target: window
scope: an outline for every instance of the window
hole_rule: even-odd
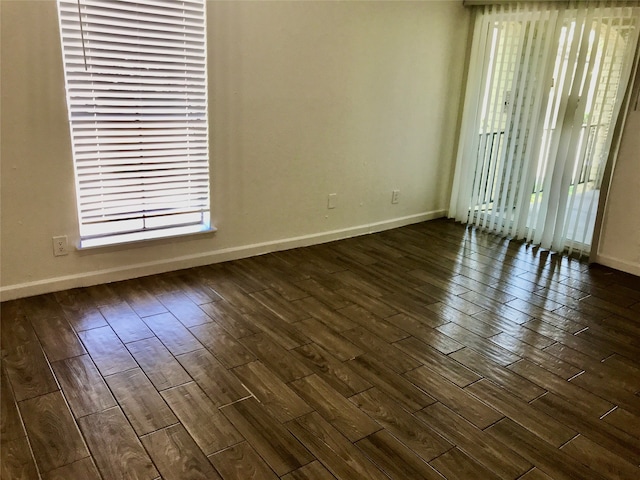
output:
[[[206,76],[206,33],[204,0],[59,0],[58,4],[68,107],[75,173],[81,247],[92,247],[210,230],[209,207],[209,169]]]

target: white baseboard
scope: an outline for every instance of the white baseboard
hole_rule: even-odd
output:
[[[596,254],[595,263],[596,263],[622,271],[633,275],[640,276],[640,264],[618,259],[607,255]]]
[[[150,262],[57,277],[0,287],[0,301],[4,301],[79,287],[84,287],[124,280],[176,270],[217,263],[283,250],[319,244],[382,231],[447,216],[447,210],[436,210],[389,220],[342,229],[229,248],[205,252],[193,255],[182,256]]]

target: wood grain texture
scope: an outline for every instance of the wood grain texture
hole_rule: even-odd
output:
[[[342,336],[348,339],[355,345],[367,352],[368,355],[375,357],[378,361],[397,373],[401,374],[413,369],[421,365],[419,361],[403,352],[395,346],[381,339],[386,337],[382,337],[375,335],[365,328],[358,327],[347,331],[342,332]]]
[[[387,394],[409,411],[413,412],[422,408],[435,402],[435,399],[417,387],[404,377],[389,369],[381,362],[368,355],[363,355],[348,363],[357,373],[379,389]]]
[[[549,473],[552,477],[560,480],[580,478],[601,479],[602,477],[593,470],[587,467],[575,458],[565,453],[561,450],[555,449],[525,429],[519,426],[509,419],[504,419],[487,429],[494,437],[504,443],[509,444],[510,448],[531,462],[536,464],[544,471]]]
[[[373,385],[365,380],[346,364],[341,362],[320,346],[314,343],[298,347],[294,351],[305,365],[331,385],[334,390],[347,397],[370,388]]]
[[[279,475],[283,475],[312,461],[313,457],[285,428],[274,419],[267,415],[256,400],[252,398],[226,406],[221,409],[224,414],[274,471]]]
[[[442,480],[442,476],[437,471],[389,433],[385,431],[380,431],[358,441],[356,444],[369,458],[373,462],[384,472],[391,478],[396,480],[411,479]]]
[[[640,365],[637,361],[615,354],[606,359],[603,364],[613,369],[613,371],[618,371],[619,375],[629,381],[631,385],[633,385],[632,389],[640,389]]]
[[[319,461],[314,461],[304,466],[299,468],[282,477],[282,480],[334,480],[335,478]]]
[[[237,430],[220,412],[216,406],[195,382],[191,382],[184,385],[161,392],[162,396],[206,456],[240,442],[244,439]]]
[[[171,276],[171,283],[188,297],[192,301],[198,305],[207,304],[205,303],[220,301],[221,297],[216,293],[214,289],[209,286],[198,281],[199,271],[204,271],[207,267],[202,267],[199,269],[193,269],[186,273]]]
[[[118,303],[100,307],[100,312],[121,340],[126,343],[152,337],[153,334],[132,308],[126,303]]]
[[[383,393],[374,388],[354,396],[350,400],[364,412],[374,419],[389,432],[414,451],[425,461],[429,461],[450,449],[453,445],[446,440],[427,425],[423,425],[418,418],[402,408],[399,404]]]
[[[634,393],[640,390],[640,373],[636,368],[634,372],[631,366],[619,368],[615,365],[615,355],[602,362],[596,361],[582,353],[558,343],[544,350],[575,365],[584,370],[588,377],[594,377],[585,382],[585,388],[588,389],[593,386],[606,396],[609,392],[628,393]],[[581,375],[571,380],[576,381]],[[632,336],[629,338],[636,338]]]
[[[307,312],[299,309],[270,288],[259,292],[252,293],[251,297],[269,310],[278,317],[287,323],[294,323],[311,317]]]
[[[550,444],[559,447],[574,437],[577,433],[560,422],[507,392],[488,380],[484,379],[466,388],[467,391],[495,409],[543,439]]]
[[[597,373],[585,372],[577,376],[571,378],[570,382],[596,395],[609,399],[612,403],[633,413],[640,416],[640,397],[635,394],[637,388],[629,386],[622,380],[616,378],[612,375],[606,375],[607,381]]]
[[[173,316],[169,313],[165,313],[144,318],[144,321],[170,352],[174,355],[179,355],[203,348],[202,344],[190,333],[188,329]]]
[[[336,293],[353,303],[356,304],[369,311],[375,313],[382,318],[386,318],[399,313],[398,310],[392,307],[386,303],[357,289],[357,288],[347,286],[336,290]]]
[[[107,326],[107,323],[93,300],[86,289],[75,289],[57,292],[54,295],[58,303],[61,307],[66,318],[76,332],[104,326]]]
[[[364,351],[353,344],[327,326],[315,319],[309,319],[300,322],[300,329],[304,332],[307,337],[322,347],[335,357],[342,361],[346,361],[364,353]]]
[[[142,282],[138,282],[134,280],[119,282],[113,285],[114,290],[129,304],[138,316],[143,317],[160,314],[166,312],[166,308],[152,295],[146,290],[145,286]]]
[[[137,366],[136,362],[110,327],[106,326],[80,332],[79,335],[101,374],[104,376],[127,370]]]
[[[640,438],[640,416],[632,414],[624,409],[617,408],[602,418],[607,423],[633,436]]]
[[[247,442],[243,442],[210,456],[209,459],[220,473],[224,480],[277,480],[278,477]]]
[[[130,480],[151,480],[158,477],[158,473],[152,462],[120,408],[115,407],[108,410],[81,418],[78,422],[97,466],[104,479]]]
[[[158,300],[184,325],[188,327],[210,322],[212,318],[206,313],[209,303],[199,304],[194,303],[188,295],[186,291],[182,292],[178,291],[157,296]],[[198,300],[208,300],[213,301],[208,298],[198,298]],[[189,294],[194,293],[189,290]]]
[[[256,361],[236,368],[233,371],[253,395],[272,416],[281,422],[285,422],[304,414],[311,412],[312,408],[303,400],[289,387],[260,362]]]
[[[495,438],[484,435],[482,431],[440,403],[428,407],[417,413],[418,417],[450,442],[475,459],[502,479],[516,478],[532,467],[529,460],[510,449],[510,442],[503,438],[504,443]]]
[[[227,278],[228,279],[215,280],[211,282],[213,287],[216,292],[224,300],[231,304],[237,311],[243,314],[256,313],[260,311],[259,303],[257,302],[251,297],[235,282]],[[223,269],[226,267],[225,266],[216,266],[216,268]]]
[[[457,478],[463,479],[468,478],[480,478],[490,480],[498,480],[500,477],[493,473],[482,465],[457,448],[453,448],[430,462],[431,465],[446,478],[456,479]],[[524,476],[518,478],[525,478]]]
[[[637,465],[634,465],[623,458],[613,453],[582,435],[578,435],[560,448],[562,450],[576,460],[607,478],[611,477],[631,480],[637,478],[640,471]]]
[[[26,436],[12,389],[3,367],[0,372],[0,442],[4,443],[13,440]]]
[[[444,354],[448,354],[463,348],[464,344],[457,341],[434,328],[440,324],[436,322],[429,322],[426,317],[417,318],[413,316],[403,313],[398,314],[388,318],[388,321],[411,334],[414,337],[422,341],[428,345]]]
[[[393,342],[409,337],[408,333],[379,317],[368,310],[357,305],[353,305],[337,311],[343,315],[380,338],[384,338],[389,342]]]
[[[406,373],[405,377],[437,400],[481,429],[485,428],[501,419],[503,415],[483,402],[432,370],[425,366],[423,366]]]
[[[640,325],[640,281],[637,277],[500,238],[441,219],[355,238],[142,278],[0,303],[2,334],[0,464],[2,478],[126,479],[197,478],[280,478],[284,480],[384,478],[471,478],[520,480],[640,478]]]
[[[43,480],[100,480],[101,478],[96,467],[91,458],[88,457],[58,468],[44,474],[43,476]]]
[[[163,479],[168,480],[212,480],[221,479],[206,457],[181,425],[175,425],[170,427],[162,429],[141,437],[142,442],[155,464]]]
[[[315,410],[334,427],[353,442],[381,429],[379,425],[332,388],[317,375],[312,375],[291,383],[292,388]]]
[[[51,362],[76,356],[86,353],[84,348],[73,330],[64,317],[41,317],[36,319],[32,319],[31,322],[41,343],[43,349],[50,363]]]
[[[314,412],[294,420],[287,425],[289,429],[323,464],[336,478],[367,478],[376,480],[388,478],[350,442],[328,423],[318,414]]]
[[[216,322],[211,322],[201,325],[191,327],[190,330],[195,337],[227,368],[231,368],[248,363],[257,358],[239,342],[226,332],[226,330]]]
[[[539,469],[535,467],[528,472],[519,479],[522,480],[553,480],[552,477],[551,477]]]
[[[267,312],[261,313],[251,313],[246,315],[254,325],[273,340],[284,348],[288,350],[311,343],[311,341],[301,330],[297,325],[288,323],[277,316]]]
[[[61,307],[55,299],[55,295],[49,293],[33,297],[27,302],[22,302],[22,313],[30,320],[38,320],[58,316],[63,316],[63,312]]]
[[[32,445],[36,462],[41,472],[47,472],[88,456],[89,454],[83,441],[77,426],[61,393],[55,392],[20,402],[20,409],[30,441]]]
[[[246,320],[244,315],[239,314],[233,306],[224,300],[201,305],[201,307],[207,314],[210,318],[208,322],[200,322],[200,324],[214,322],[221,327],[230,335],[235,339],[239,339],[259,332],[260,330],[251,322]],[[190,327],[196,325],[187,325]]]
[[[32,480],[38,478],[38,471],[26,436],[22,436],[11,440],[3,441],[0,450],[0,478],[15,480]]]
[[[237,377],[223,367],[217,359],[208,350],[203,349],[184,354],[176,357],[180,363],[213,402],[216,408],[239,400],[247,397],[251,394],[242,384]]]
[[[521,360],[509,366],[509,369],[548,390],[556,394],[561,396],[574,405],[581,411],[586,412],[598,418],[612,409],[615,405],[594,394],[587,391],[572,383],[568,382],[545,369],[526,360]]]
[[[15,399],[19,401],[45,394],[58,390],[58,386],[52,373],[41,346],[31,325],[23,315],[4,315],[2,319],[2,333],[0,337],[3,353],[3,363],[8,378],[11,383]]]
[[[522,377],[510,370],[494,362],[488,358],[472,349],[466,347],[453,353],[449,356],[464,365],[469,369],[490,380],[503,388],[512,394],[526,401],[530,401],[545,393],[544,388]]]
[[[451,358],[432,348],[414,337],[410,337],[394,343],[396,347],[417,360],[423,365],[426,365],[431,370],[443,376],[459,387],[464,387],[482,378],[481,376]]]
[[[548,393],[531,403],[534,407],[550,415],[601,445],[616,454],[631,461],[635,464],[640,464],[640,441],[637,436],[630,435],[591,415],[587,412],[577,411],[572,403],[553,393]]]
[[[102,284],[98,285],[92,286],[86,288],[85,291],[89,296],[91,300],[96,307],[118,303],[122,302],[123,300],[114,290],[109,284]]]
[[[352,304],[351,302],[332,289],[326,287],[316,280],[312,278],[309,278],[301,281],[296,282],[296,286],[307,293],[310,296],[312,296],[331,309],[335,310],[347,307]]]
[[[520,339],[504,333],[490,337],[490,341],[516,354],[521,357],[542,367],[556,375],[564,379],[569,379],[582,371],[582,370],[552,355],[541,349],[554,343],[553,341],[549,342],[541,342],[539,347],[531,345]]]
[[[177,419],[158,392],[140,369],[136,368],[106,377],[106,381],[137,434],[140,436],[170,425],[177,423]]]
[[[336,332],[342,332],[358,326],[350,318],[337,311],[330,309],[314,297],[308,296],[293,303],[296,308],[307,313],[311,317],[317,320],[327,327]]]
[[[277,343],[264,333],[259,333],[244,338],[240,340],[242,344],[277,376],[286,383],[311,374],[312,370],[303,363],[293,354]]]
[[[437,327],[437,330],[463,345],[469,346],[477,351],[481,351],[483,355],[488,357],[492,360],[501,365],[506,366],[521,359],[519,356],[493,342],[478,335],[452,322]]]
[[[126,346],[129,351],[158,391],[183,384],[189,382],[191,378],[179,363],[156,337],[129,343]]]
[[[53,369],[73,413],[76,418],[105,410],[116,405],[115,401],[104,380],[88,355],[82,355],[77,357],[59,361],[52,364]]]

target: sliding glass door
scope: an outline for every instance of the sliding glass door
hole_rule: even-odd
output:
[[[616,121],[634,62],[638,41],[639,8],[621,7],[560,9],[548,4],[526,5],[515,7],[486,7],[477,14],[473,42],[450,214],[457,219],[503,235],[519,238],[559,251],[568,249],[588,250],[593,231],[600,187]]]

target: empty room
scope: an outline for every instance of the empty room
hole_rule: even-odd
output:
[[[576,479],[640,479],[640,2],[636,0],[573,0],[529,2],[510,0],[0,0],[0,384],[0,478],[8,480],[143,480]]]

